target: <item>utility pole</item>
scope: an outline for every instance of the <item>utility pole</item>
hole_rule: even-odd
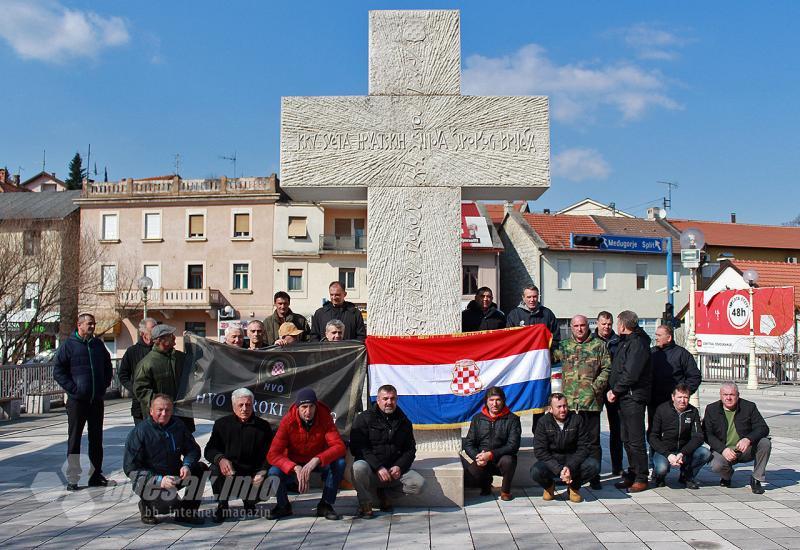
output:
[[[667,186],[667,195],[663,199],[663,206],[665,210],[670,210],[672,203],[672,188],[678,188],[679,186],[678,182],[664,181],[658,181],[657,183],[663,184]]]

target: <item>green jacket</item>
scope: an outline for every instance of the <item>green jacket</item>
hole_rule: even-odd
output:
[[[562,362],[563,392],[566,397],[571,410],[580,411],[601,411],[603,406],[603,396],[607,388],[611,365],[611,361],[605,342],[590,333],[587,340],[581,343],[577,342],[574,337],[561,341],[554,353],[554,360]]]
[[[134,393],[146,415],[150,408],[150,403],[154,395],[160,393],[167,394],[174,400],[177,396],[179,386],[184,365],[185,354],[177,349],[165,354],[154,347],[137,365],[134,383]]]

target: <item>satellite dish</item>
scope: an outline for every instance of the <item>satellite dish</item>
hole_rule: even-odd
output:
[[[667,217],[667,213],[666,209],[662,208],[659,208],[658,211],[658,218],[660,219],[664,219]]]

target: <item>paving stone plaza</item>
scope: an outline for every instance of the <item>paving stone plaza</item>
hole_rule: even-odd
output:
[[[202,507],[208,518],[203,526],[187,527],[166,519],[152,528],[141,524],[136,500],[121,470],[124,441],[132,425],[127,400],[107,403],[104,438],[106,475],[120,484],[113,488],[85,488],[75,493],[65,492],[63,472],[67,428],[64,410],[0,424],[0,544],[5,548],[238,548],[494,548],[741,548],[745,549],[800,548],[800,443],[797,438],[800,426],[796,419],[799,391],[741,393],[758,403],[772,430],[773,447],[764,495],[754,495],[746,485],[751,469],[745,466],[735,473],[733,490],[717,487],[718,478],[706,468],[699,476],[702,488],[694,492],[679,487],[675,471],[668,478],[668,486],[629,496],[613,487],[614,480],[604,474],[602,491],[582,489],[587,501],[575,505],[561,497],[551,502],[541,501],[541,488],[515,489],[515,499],[509,503],[467,492],[465,508],[397,509],[392,515],[380,514],[373,520],[354,519],[357,504],[354,490],[341,491],[336,507],[345,517],[337,522],[311,516],[319,496],[319,488],[309,494],[292,496],[295,516],[276,521],[259,518],[212,523],[209,516],[214,503],[208,486]],[[208,440],[211,424],[203,421],[195,432],[201,447]],[[717,387],[703,387],[701,406],[715,399]],[[523,423],[524,433],[530,433],[530,419]],[[258,505],[263,509],[273,506],[272,501]],[[604,461],[603,473],[611,469]]]

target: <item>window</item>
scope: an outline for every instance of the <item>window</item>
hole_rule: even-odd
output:
[[[234,237],[249,237],[251,233],[250,230],[250,217],[249,213],[234,213]]]
[[[145,264],[143,267],[143,275],[149,277],[153,282],[152,289],[157,289],[161,288],[161,282],[160,278],[161,268],[160,264]]]
[[[187,267],[187,289],[203,289],[203,273],[204,269],[202,264],[189,264]]]
[[[233,263],[233,290],[249,290],[250,286],[250,281],[249,277],[250,267],[249,263]]]
[[[117,282],[117,265],[101,265],[101,290],[107,292],[116,290]]]
[[[23,234],[23,252],[25,256],[32,256],[36,254],[40,251],[40,244],[41,240],[39,231],[35,230],[26,230]]]
[[[57,191],[57,187],[56,184],[50,184],[46,183],[41,185],[41,192],[53,192]]]
[[[557,261],[558,281],[558,289],[571,289],[571,271],[570,260],[561,260],[561,259]]]
[[[593,261],[593,290],[606,290],[606,263],[603,259],[599,261]]]
[[[348,218],[344,219],[340,218],[334,219],[334,234],[337,236],[349,236],[353,235],[352,228],[352,224],[353,220]]]
[[[185,330],[194,334],[200,337],[206,337],[206,323],[202,321],[198,322],[188,321],[185,324]]]
[[[646,264],[636,263],[636,290],[644,290],[648,289],[648,265]]]
[[[462,295],[475,295],[478,288],[478,266],[464,265],[462,268]]]
[[[161,214],[157,212],[146,212],[144,215],[144,239],[154,239],[152,240],[161,239]]]
[[[355,279],[356,272],[355,268],[340,268],[338,280],[343,285],[346,290],[354,289],[356,286]]]
[[[288,238],[305,238],[307,235],[307,230],[306,226],[307,222],[307,217],[289,217],[288,226]]]
[[[39,283],[26,283],[24,291],[24,309],[34,310],[39,308]]]
[[[103,214],[102,216],[101,239],[109,241],[114,240],[118,240],[118,218],[117,214]]]
[[[301,291],[303,287],[303,269],[288,269],[288,274],[287,289],[290,291]]]
[[[205,216],[202,214],[190,214],[188,217],[188,238],[203,238],[205,235]]]

